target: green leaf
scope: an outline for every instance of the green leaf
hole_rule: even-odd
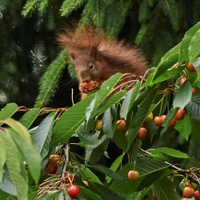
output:
[[[106,102],[98,111],[98,116],[102,114],[103,113],[114,104],[120,101],[122,98],[127,92],[128,91],[123,90],[119,90],[121,91],[117,92],[108,99],[108,101],[106,101]],[[97,114],[96,112],[95,114]]]
[[[196,61],[200,54],[199,43],[200,45],[200,27],[199,30],[195,33],[190,42],[189,49],[189,61],[192,63]]]
[[[17,146],[21,154],[24,158],[28,165],[28,168],[31,175],[33,179],[36,183],[37,184],[39,180],[40,176],[41,164],[41,158],[39,152],[35,147],[35,146],[29,144],[14,131],[11,129],[7,130],[9,131],[10,135]]]
[[[128,142],[127,149],[128,150],[131,144],[135,138],[137,132],[142,125],[153,102],[157,93],[157,86],[156,86],[149,88],[144,91],[144,96],[140,95],[143,97],[140,99],[138,97],[137,102],[138,100],[140,104],[141,100],[142,102],[134,115],[129,126],[128,132],[129,132],[128,138]]]
[[[160,147],[156,149],[161,152],[162,152],[162,153],[172,157],[179,158],[184,158],[185,159],[190,157],[186,154],[182,152],[181,151],[166,147]]]
[[[147,187],[151,185],[155,182],[160,178],[169,174],[168,168],[169,166],[162,161],[154,159],[148,158],[137,159],[135,168],[139,173],[140,174],[139,179],[134,182],[128,180],[128,176],[127,175],[129,171],[133,169],[133,164],[129,164],[125,166],[120,170],[119,175],[122,176],[123,180],[124,181],[114,180],[111,186],[111,189],[123,194],[130,194],[139,190],[141,190],[145,187]]]
[[[167,70],[161,74],[158,78],[157,78],[151,83],[155,83],[153,84],[157,83],[172,79],[178,75],[179,75],[181,71],[186,67],[184,66],[182,67],[180,66],[177,67],[169,70]]]
[[[86,118],[85,114],[87,107],[91,102],[94,98],[94,94],[92,94],[87,97],[87,98],[83,100],[71,107],[63,113],[57,122],[53,130],[52,141],[52,145],[62,144],[66,143],[79,127],[84,121]]]
[[[100,160],[100,159],[108,147],[109,143],[110,143],[110,139],[108,139],[106,135],[102,136],[95,144],[88,145],[87,144],[85,149],[86,153],[85,160],[89,162],[90,163],[94,163]]]
[[[17,121],[11,118],[7,118],[9,119],[5,119],[4,121],[1,121],[9,126],[21,136],[25,141],[28,145],[32,145],[32,141],[29,133],[27,129],[21,124]]]
[[[173,200],[178,199],[174,185],[167,177],[165,177],[161,179],[160,180],[153,184],[153,191],[156,195],[158,199],[167,200]]]
[[[17,104],[13,103],[8,103],[5,107],[1,109],[0,114],[0,120],[4,120],[13,116],[13,113],[14,115],[19,108]],[[1,122],[0,125],[2,124]]]
[[[173,102],[173,107],[176,108],[176,107],[183,108],[191,101],[192,93],[192,87],[189,81],[186,81],[179,89],[176,94]]]
[[[7,131],[5,132],[0,130],[1,137],[6,145],[5,144],[6,156],[6,165],[8,169],[13,183],[16,190],[18,199],[23,200],[27,200],[28,189],[28,185],[26,181],[22,175],[21,174],[20,163],[21,159],[20,158],[20,154],[15,144]]]
[[[177,119],[175,128],[187,141],[191,132],[191,124],[189,115],[186,115],[183,120],[178,120]]]
[[[198,94],[194,94],[196,95],[192,95],[192,97],[191,101],[187,104],[186,109],[187,109],[187,113],[189,114],[191,118],[195,119],[200,120],[200,114],[199,116],[200,110],[200,95]]]
[[[194,138],[196,143],[200,144],[199,129],[200,131],[200,121],[195,119],[190,118],[192,119],[190,119],[191,123],[191,130],[192,128],[191,133]]]
[[[127,115],[128,113],[131,109],[133,105],[139,91],[140,87],[140,82],[138,81],[131,90],[129,90],[125,96],[124,100],[122,104],[120,112],[120,116],[121,118],[126,120]]]
[[[153,77],[154,81],[156,79],[175,64],[176,62],[177,64],[178,58],[178,54],[180,46],[180,44],[177,45],[167,52],[161,59],[160,63],[159,63],[156,72],[155,70],[154,79]]]
[[[88,189],[84,187],[80,186],[79,186],[81,193],[87,197],[87,198],[91,199],[100,200],[104,200],[102,197],[95,192],[91,191],[90,187],[89,189]]]
[[[32,136],[32,139],[35,145],[39,151],[43,160],[46,155],[47,155],[49,151],[49,147],[51,139],[52,133],[52,129],[54,124],[54,120],[56,113],[54,112],[52,112],[41,122],[37,129]]]
[[[200,22],[198,23],[187,31],[184,36],[184,37],[181,42],[180,48],[179,59],[179,63],[188,62],[189,60],[189,48],[190,42],[195,33],[200,29]]]
[[[118,171],[117,170],[122,163],[122,161],[124,157],[125,154],[123,154],[117,157],[117,158],[112,164],[110,168],[110,170],[114,171]],[[107,176],[106,175],[106,180],[108,184],[111,180],[111,178]]]
[[[103,103],[104,103],[112,92],[115,85],[116,85],[123,75],[120,73],[116,73],[103,83],[99,91],[96,92],[95,99],[94,99],[95,101],[93,106],[90,112],[91,112],[91,114],[95,115],[97,108],[99,108],[102,104]],[[121,97],[121,93],[119,93],[120,95]],[[123,97],[123,94],[122,95]],[[115,101],[115,98],[114,99]]]
[[[20,123],[28,129],[29,129],[32,124],[38,116],[41,110],[38,108],[34,108],[32,109],[31,109],[23,115],[19,121]]]
[[[1,140],[1,135],[0,137],[0,183],[2,180],[3,169],[6,159],[6,152],[4,143],[2,139]]]
[[[104,174],[110,177],[114,180],[117,180],[121,182],[124,181],[124,178],[120,175],[112,170],[102,165],[98,164],[94,164],[91,166],[90,167],[102,173],[103,174]]]
[[[85,167],[86,168],[82,168],[82,172],[84,173],[84,176],[86,176],[86,180],[87,180],[97,183],[102,184],[100,180],[96,175],[96,174],[92,172],[89,168]]]

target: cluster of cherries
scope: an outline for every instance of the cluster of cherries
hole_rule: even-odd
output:
[[[67,172],[65,174],[65,182],[67,186],[67,190],[68,194],[71,198],[76,198],[78,195],[80,191],[78,186],[73,184],[75,181],[75,176],[74,176],[71,174]],[[61,159],[60,155],[56,154],[52,154],[49,159],[46,169],[49,175],[56,174],[57,171],[59,166],[62,162],[62,157]]]

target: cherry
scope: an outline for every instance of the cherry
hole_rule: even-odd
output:
[[[165,120],[166,116],[164,115],[160,116],[156,116],[154,119],[154,124],[159,127],[162,126]]]
[[[100,120],[97,120],[95,126],[96,130],[101,131],[103,128],[103,122],[100,118]]]
[[[191,72],[195,72],[196,71],[192,63],[188,63],[186,67],[187,71]]]
[[[195,94],[196,94],[196,89],[194,88],[192,88],[192,93]]]
[[[139,177],[139,172],[135,170],[130,170],[128,173],[128,179],[131,181],[136,181]]]
[[[49,164],[53,165],[57,165],[58,166],[60,162],[61,157],[57,154],[52,154],[51,156],[50,154],[49,163]]]
[[[128,137],[128,133],[129,135],[128,131],[126,131],[125,136],[126,140]]]
[[[146,128],[142,127],[138,130],[136,137],[137,137],[137,138],[142,140],[146,138],[147,134],[148,133]]]
[[[148,122],[153,120],[153,113],[151,111],[148,116],[145,118],[145,122]]]
[[[156,195],[153,191],[152,196],[154,200],[158,200]]]
[[[185,110],[181,108],[180,107],[175,116],[176,121],[177,120],[182,120],[185,116]]]
[[[172,120],[169,126],[170,128],[174,128],[176,124],[176,119],[172,119]]]
[[[184,85],[183,84],[187,79],[188,78],[184,77],[180,79],[180,85]]]
[[[66,190],[68,191],[68,195],[72,198],[76,198],[78,196],[79,192],[79,187],[76,185],[72,185]]]
[[[71,183],[75,181],[75,176],[74,176],[71,174],[67,172],[65,174],[65,182],[67,183]]]
[[[46,169],[49,175],[51,174],[55,174],[57,172],[58,168],[58,166],[56,165],[52,165],[48,164],[46,167]]]
[[[91,86],[91,82],[90,81],[86,81],[82,83],[81,82],[81,86],[88,91],[90,91]]]
[[[194,194],[193,196],[195,197],[195,200],[200,200],[200,194],[198,190],[196,190],[195,189]]]
[[[116,125],[117,123],[117,130],[122,131],[126,128],[126,121],[122,119],[121,120],[117,120]]]
[[[194,195],[194,189],[190,187],[185,187],[183,191],[183,196],[187,198],[192,198]]]

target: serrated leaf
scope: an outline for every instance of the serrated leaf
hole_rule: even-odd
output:
[[[158,199],[167,200],[173,200],[177,199],[177,197],[175,189],[174,184],[165,177],[161,179],[160,180],[153,184],[153,190],[156,195]]]
[[[94,98],[94,94],[91,94],[85,99],[76,104],[63,113],[57,122],[53,130],[52,141],[52,145],[62,144],[66,143],[69,139],[75,132],[84,121],[86,118],[86,114],[85,116],[86,110],[87,108],[93,99]]]
[[[133,105],[135,100],[140,88],[140,82],[136,82],[136,83],[132,89],[128,91],[126,95],[125,96],[124,100],[122,104],[120,112],[120,116],[121,118],[126,120],[127,115],[130,110],[131,109]]]
[[[128,131],[130,133],[128,137],[128,139],[127,150],[128,150],[131,144],[135,138],[137,132],[142,125],[151,106],[151,105],[153,102],[157,93],[157,86],[153,86],[155,87],[149,88],[145,91],[143,92],[147,95],[143,96],[141,94],[142,98],[141,100],[142,102],[139,107],[136,113],[134,113],[134,115],[130,124]],[[139,97],[138,100],[139,102]]]
[[[112,171],[117,171],[117,170],[122,163],[122,161],[124,157],[125,154],[121,154],[123,155],[118,156],[114,162],[112,164],[110,168]],[[107,176],[106,175],[106,180],[108,184],[111,180],[111,178]]]
[[[200,54],[199,43],[200,45],[200,27],[199,30],[195,33],[190,42],[189,47],[189,60],[191,63],[195,62]]]
[[[28,165],[28,168],[31,175],[33,179],[36,183],[37,184],[39,180],[41,167],[41,158],[39,152],[35,147],[35,146],[29,144],[15,132],[11,129],[7,130],[9,131],[10,135],[17,146],[21,154],[24,158]]]
[[[120,175],[107,167],[99,164],[94,164],[91,166],[90,167],[102,173],[103,174],[104,174],[110,177],[114,180],[117,180],[121,182],[122,181],[124,181],[124,178]]]
[[[155,72],[153,80],[157,79],[158,77],[168,69],[172,67],[176,62],[177,64],[178,58],[178,54],[180,46],[180,44],[177,45],[167,52],[161,59],[160,63],[159,63],[157,68]]]
[[[178,121],[177,119],[175,128],[187,141],[191,132],[191,124],[189,115],[187,115],[183,118],[185,119],[179,120]]]
[[[180,48],[179,59],[179,63],[188,62],[189,60],[189,45],[191,40],[193,36],[197,31],[198,30],[200,29],[200,23],[197,23],[196,25],[191,28],[185,33],[184,37],[181,42]]]
[[[98,116],[102,114],[103,113],[114,104],[120,101],[122,98],[127,92],[128,91],[122,90],[118,92],[111,96],[105,104],[99,109],[97,113],[94,114],[97,114],[98,112]]]
[[[136,170],[140,173],[139,179],[133,182],[128,180],[128,176],[127,175],[129,171],[133,169],[133,164],[128,164],[121,169],[123,170],[120,170],[119,175],[122,176],[123,180],[124,181],[114,180],[111,186],[112,191],[113,190],[117,190],[119,193],[126,194],[126,195],[137,191],[138,189],[142,190],[145,187],[147,187],[151,185],[158,180],[159,177],[165,176],[169,173],[168,170],[168,165],[166,164],[162,161],[154,159],[149,158],[145,158],[141,159],[137,159],[135,169]]]
[[[82,169],[82,171],[86,177],[88,179],[85,179],[96,183],[102,184],[100,180],[96,175],[96,174],[92,172],[89,168],[86,167]]]
[[[32,145],[32,141],[30,135],[28,131],[22,124],[15,120],[11,118],[8,118],[2,121],[2,122],[8,125],[9,126],[15,131],[24,139],[27,144]]]
[[[4,143],[1,137],[1,134],[0,137],[0,183],[2,180],[3,169],[6,159],[6,152]]]
[[[1,109],[0,114],[0,120],[4,120],[13,116],[13,113],[14,115],[19,108],[17,104],[13,103],[8,103],[5,107]],[[0,125],[2,124],[1,122]]]
[[[19,122],[28,129],[29,129],[32,124],[38,116],[40,112],[40,109],[38,108],[35,108],[31,109],[27,112],[20,118]]]
[[[160,147],[156,149],[161,152],[162,152],[162,153],[172,157],[179,158],[184,158],[185,159],[190,157],[186,154],[182,152],[181,151],[166,147]]]
[[[153,84],[165,81],[171,79],[172,79],[178,75],[179,75],[181,71],[185,68],[185,66],[181,67],[181,66],[176,67],[178,68],[172,68],[174,69],[167,70],[164,72],[157,78],[152,82]]]
[[[10,136],[8,132],[5,132],[0,130],[1,137],[6,145],[5,144],[6,154],[6,165],[8,169],[13,183],[16,190],[18,199],[23,200],[27,200],[28,189],[28,185],[26,181],[22,175],[21,174],[20,165],[20,161],[21,159],[19,157],[20,155],[18,150],[15,144]]]
[[[91,109],[91,114],[94,114],[101,104],[105,102],[105,101],[113,90],[114,86],[116,85],[123,75],[120,73],[116,73],[103,83],[99,91],[96,92],[94,106],[92,110]]]
[[[100,195],[96,194],[96,192],[91,191],[90,187],[89,189],[88,189],[84,187],[80,186],[79,187],[80,189],[82,194],[83,194],[87,197],[91,199],[100,200],[104,200]]]
[[[185,81],[182,86],[181,86],[177,92],[173,101],[173,107],[176,108],[176,107],[183,108],[191,101],[192,93],[192,87],[189,81]]]
[[[198,94],[194,95],[192,95],[192,97],[191,101],[187,104],[186,109],[187,109],[187,113],[189,114],[191,118],[195,119],[200,120],[200,114],[199,116],[200,110],[200,95]]]
[[[194,138],[196,143],[200,144],[199,129],[200,131],[200,121],[195,119],[190,118],[192,119],[190,119],[191,123],[191,130],[192,128],[191,133]]]
[[[106,135],[105,135],[100,138],[102,139],[99,139],[97,143],[92,145],[87,145],[85,149],[86,153],[85,160],[89,162],[90,163],[95,163],[100,160],[100,159],[108,147],[109,143],[110,143],[110,139],[108,139]]]
[[[49,147],[51,139],[52,134],[52,130],[54,122],[54,118],[56,114],[55,112],[52,112],[41,122],[37,129],[32,136],[32,139],[35,145],[39,151],[41,155],[42,159],[47,155],[49,151]]]

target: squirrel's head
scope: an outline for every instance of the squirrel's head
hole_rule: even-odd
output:
[[[70,58],[72,61],[76,71],[78,77],[80,82],[86,82],[91,80],[95,81],[99,81],[102,71],[102,67],[100,63],[100,58],[98,54],[97,56],[97,51],[94,49],[93,49],[89,51],[91,52],[86,52],[85,50],[81,51],[71,51],[69,54]]]

